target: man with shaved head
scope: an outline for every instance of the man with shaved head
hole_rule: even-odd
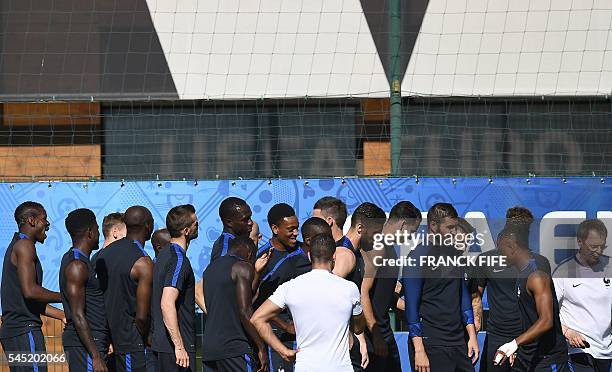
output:
[[[162,248],[170,243],[171,237],[169,232],[167,228],[163,228],[156,230],[153,234],[151,238],[151,242],[155,253],[155,257],[158,257],[159,252]]]
[[[227,254],[230,240],[238,236],[250,237],[255,222],[252,219],[252,212],[248,204],[243,199],[236,197],[228,197],[222,201],[219,207],[219,216],[223,225],[223,232],[213,244],[210,259],[210,264],[218,258]],[[204,309],[203,284],[201,279],[196,285],[195,294],[196,292],[196,302],[201,309]]]
[[[112,340],[115,353],[116,367],[117,371],[122,372],[130,371],[139,372],[147,371],[147,341],[150,329],[149,313],[152,284],[153,262],[144,250],[144,245],[151,237],[153,230],[154,222],[151,212],[143,206],[132,206],[126,210],[123,219],[127,229],[126,237],[116,241],[100,252],[94,264],[101,288],[104,293],[104,300]]]
[[[252,230],[253,224],[252,217],[252,212],[248,204],[242,199],[235,197],[229,197],[221,202],[219,209],[219,215],[223,225],[223,232],[219,238],[214,242],[210,260],[211,262],[224,255],[227,254],[230,240],[237,236],[244,236],[248,237]]]

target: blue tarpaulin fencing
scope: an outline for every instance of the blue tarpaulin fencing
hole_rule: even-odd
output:
[[[69,182],[0,184],[0,253],[4,253],[16,229],[13,213],[17,205],[30,199],[45,205],[51,225],[46,242],[36,247],[44,270],[44,287],[58,291],[58,271],[62,254],[72,246],[63,222],[67,213],[76,208],[86,207],[94,210],[100,223],[103,217],[112,212],[123,211],[131,205],[142,205],[152,210],[156,228],[164,227],[167,210],[176,205],[188,203],[195,205],[200,222],[200,237],[192,243],[187,253],[198,279],[208,263],[212,245],[223,229],[217,212],[220,202],[228,196],[239,196],[248,202],[264,236],[264,244],[271,235],[266,219],[266,214],[272,205],[282,202],[293,205],[301,222],[309,217],[315,202],[321,197],[328,195],[340,198],[346,202],[350,213],[361,203],[367,201],[375,203],[388,212],[395,203],[404,200],[411,201],[424,212],[436,202],[449,202],[485,236],[485,246],[472,247],[472,251],[491,248],[496,235],[503,226],[506,209],[518,205],[528,207],[536,218],[530,238],[531,248],[548,257],[553,268],[576,248],[575,237],[575,225],[586,218],[601,218],[612,230],[612,178],[586,177],[582,178],[503,178],[497,179],[475,178],[452,178],[311,179],[211,181],[79,182]],[[398,333],[400,347],[405,350],[406,336]],[[153,256],[152,247],[147,243],[146,250]]]

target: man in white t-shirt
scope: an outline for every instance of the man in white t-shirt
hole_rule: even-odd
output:
[[[607,230],[604,224],[599,220],[586,220],[579,225],[577,233],[577,240],[580,249],[576,255],[564,261],[554,270],[553,277],[556,293],[560,308],[560,317],[564,334],[568,342],[571,361],[576,372],[591,371],[598,372],[602,371],[609,372],[612,360],[612,292],[611,273],[612,265],[608,256],[602,255],[606,247]]]
[[[359,335],[365,329],[365,319],[362,313],[359,290],[355,284],[332,274],[336,244],[332,237],[324,233],[311,238],[309,255],[312,262],[312,271],[283,284],[260,306],[251,319],[264,341],[282,356],[286,360],[296,360],[295,372],[353,372],[349,353],[349,330]],[[269,322],[285,308],[288,308],[292,315],[296,332],[297,350],[289,349],[276,337]]]

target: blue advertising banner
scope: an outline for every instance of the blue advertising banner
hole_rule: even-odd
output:
[[[367,201],[375,203],[388,212],[395,203],[404,200],[411,201],[424,212],[436,202],[449,202],[485,236],[485,247],[491,247],[494,238],[503,225],[506,209],[518,205],[528,207],[536,217],[531,236],[532,249],[548,256],[553,267],[576,248],[575,225],[586,218],[602,218],[612,231],[612,178],[589,177],[585,178],[537,178],[533,179],[517,178],[490,179],[476,178],[422,178],[349,179],[201,181],[196,183],[184,181],[112,182],[69,182],[0,184],[0,251],[3,255],[17,227],[13,217],[15,207],[23,201],[32,200],[42,203],[46,208],[51,225],[46,242],[36,247],[44,269],[44,287],[58,291],[58,270],[62,254],[72,246],[64,225],[64,219],[69,211],[82,207],[90,208],[97,214],[100,225],[104,216],[112,212],[123,211],[131,205],[142,205],[152,210],[156,228],[164,227],[167,210],[176,205],[188,203],[195,205],[200,222],[200,237],[191,244],[188,253],[198,280],[208,263],[212,245],[223,230],[217,211],[220,203],[227,196],[237,196],[247,200],[253,212],[253,219],[259,223],[265,243],[271,234],[265,218],[269,208],[276,203],[284,202],[293,205],[301,222],[309,217],[315,202],[325,195],[337,196],[346,202],[350,213],[361,203]],[[153,256],[153,248],[147,243],[146,250]]]

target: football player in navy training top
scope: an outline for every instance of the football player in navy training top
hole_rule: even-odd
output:
[[[395,298],[395,292],[399,271],[398,266],[386,265],[374,266],[373,274],[364,278],[361,288],[362,296],[368,295],[370,299],[375,322],[386,344],[387,352],[386,356],[376,355],[372,342],[368,345],[371,352],[369,364],[366,370],[374,372],[378,371],[401,372],[401,363],[399,350],[393,333],[389,311],[397,302]],[[415,232],[421,219],[420,212],[410,201],[401,201],[392,207],[389,216],[382,229],[383,234],[405,233],[407,237]],[[395,245],[385,245],[383,249],[378,251],[384,259],[394,260],[398,258]],[[381,213],[382,221],[385,220]],[[368,341],[372,340],[369,336]],[[369,332],[365,334],[370,336]]]
[[[203,282],[205,297],[207,317],[207,324],[204,331],[204,339],[202,347],[202,355],[205,372],[228,371],[237,371],[249,372],[255,370],[254,354],[258,357],[259,372],[267,372],[269,367],[269,356],[265,345],[250,320],[253,313],[252,306],[252,284],[254,280],[255,272],[253,265],[257,251],[253,241],[249,237],[240,236],[230,241],[228,254],[219,258],[210,264],[203,273]]]
[[[118,240],[99,252],[94,262],[94,266],[102,289],[104,293],[105,305],[115,357],[115,365],[118,372],[143,372],[151,369],[153,360],[152,353],[148,350],[150,326],[150,304],[152,284],[153,262],[144,249],[145,242],[149,240],[153,231],[154,222],[151,212],[143,206],[132,206],[125,211],[124,219],[127,229],[127,234],[125,238]]]
[[[499,347],[519,336],[522,332],[521,319],[518,310],[518,299],[516,295],[516,278],[519,272],[514,266],[502,265],[498,260],[496,265],[476,267],[470,274],[470,288],[472,292],[473,303],[477,304],[476,309],[480,310],[481,298],[486,287],[489,306],[489,311],[487,320],[486,335],[480,365],[480,372],[499,372],[510,371],[512,367],[510,363],[494,364],[494,355]],[[515,226],[514,228],[522,230],[525,236],[529,236],[530,226],[534,219],[532,213],[526,208],[517,206],[507,209],[505,227]],[[547,259],[540,255],[532,253],[533,258],[550,273],[550,266]],[[480,256],[501,256],[500,249],[491,249],[480,254]],[[482,318],[482,313],[474,316]]]
[[[252,219],[252,212],[245,200],[237,197],[228,197],[221,202],[218,213],[223,225],[223,231],[214,243],[211,251],[210,264],[218,258],[227,254],[230,240],[238,236],[250,236],[253,229],[254,222]],[[203,311],[205,306],[203,294],[202,280],[197,282],[195,291],[196,295],[196,302]]]
[[[166,219],[166,225],[171,238],[168,244],[160,250],[154,269],[151,312],[152,316],[152,349],[156,354],[158,370],[163,371],[196,371],[195,356],[195,305],[194,301],[195,279],[190,261],[186,253],[191,241],[198,237],[199,223],[193,205],[187,204],[173,207],[168,213]]]
[[[462,254],[452,244],[457,227],[458,215],[454,207],[447,203],[436,203],[427,212],[427,222],[428,230],[427,239],[413,250],[410,255],[417,264],[413,266],[405,266],[402,277],[406,306],[405,314],[410,334],[409,350],[412,369],[418,371],[444,372],[451,371],[474,371],[473,365],[478,359],[479,349],[473,321],[473,313],[470,296],[465,279],[465,274],[463,268],[451,266],[418,265],[423,257],[430,256],[435,260],[451,258]],[[465,338],[466,330],[468,337],[467,344]]]
[[[88,209],[77,209],[69,213],[65,221],[66,228],[72,240],[72,246],[62,257],[59,275],[60,292],[67,321],[62,337],[62,344],[67,357],[70,371],[84,371],[107,372],[106,362],[109,342],[109,333],[104,303],[104,296],[92,265],[90,257],[93,251],[99,248],[99,227],[94,213]]]
[[[518,272],[515,289],[518,300],[518,307],[522,328],[522,333],[512,340],[500,346],[495,354],[494,363],[501,364],[510,362],[513,366],[513,370],[524,371],[571,371],[572,367],[568,362],[568,351],[559,316],[559,306],[555,292],[555,288],[547,265],[541,261],[535,259],[532,252],[528,249],[528,236],[523,228],[515,226],[508,226],[498,235],[498,246],[501,254],[506,257],[508,264],[516,268]],[[518,354],[515,359],[515,354],[518,349]]]
[[[299,224],[296,214],[293,208],[287,204],[281,203],[273,206],[268,213],[268,223],[272,231],[273,237],[263,246],[258,250],[257,259],[262,258],[265,254],[269,255],[269,260],[261,272],[258,294],[254,302],[255,311],[280,285],[298,276],[311,270],[311,265],[306,253],[301,247],[301,243],[297,240]],[[285,311],[274,319],[274,330],[281,341],[285,343],[287,347],[292,348],[295,341],[295,330],[289,312]],[[285,360],[277,353],[269,348],[270,360],[270,371],[276,371],[283,370],[287,372],[293,371],[294,363]]]
[[[48,304],[61,302],[61,297],[59,292],[50,291],[42,287],[43,277],[43,269],[36,252],[36,243],[45,243],[50,224],[47,219],[47,214],[43,206],[36,202],[27,201],[19,205],[16,209],[14,215],[18,228],[5,253],[2,270],[1,294],[2,310],[2,323],[0,327],[0,341],[7,359],[9,353],[46,353],[45,343],[41,329],[42,325],[41,314],[65,321],[64,312]],[[42,372],[47,370],[46,364],[34,361],[31,366],[9,366],[11,371],[29,371],[36,370]]]

